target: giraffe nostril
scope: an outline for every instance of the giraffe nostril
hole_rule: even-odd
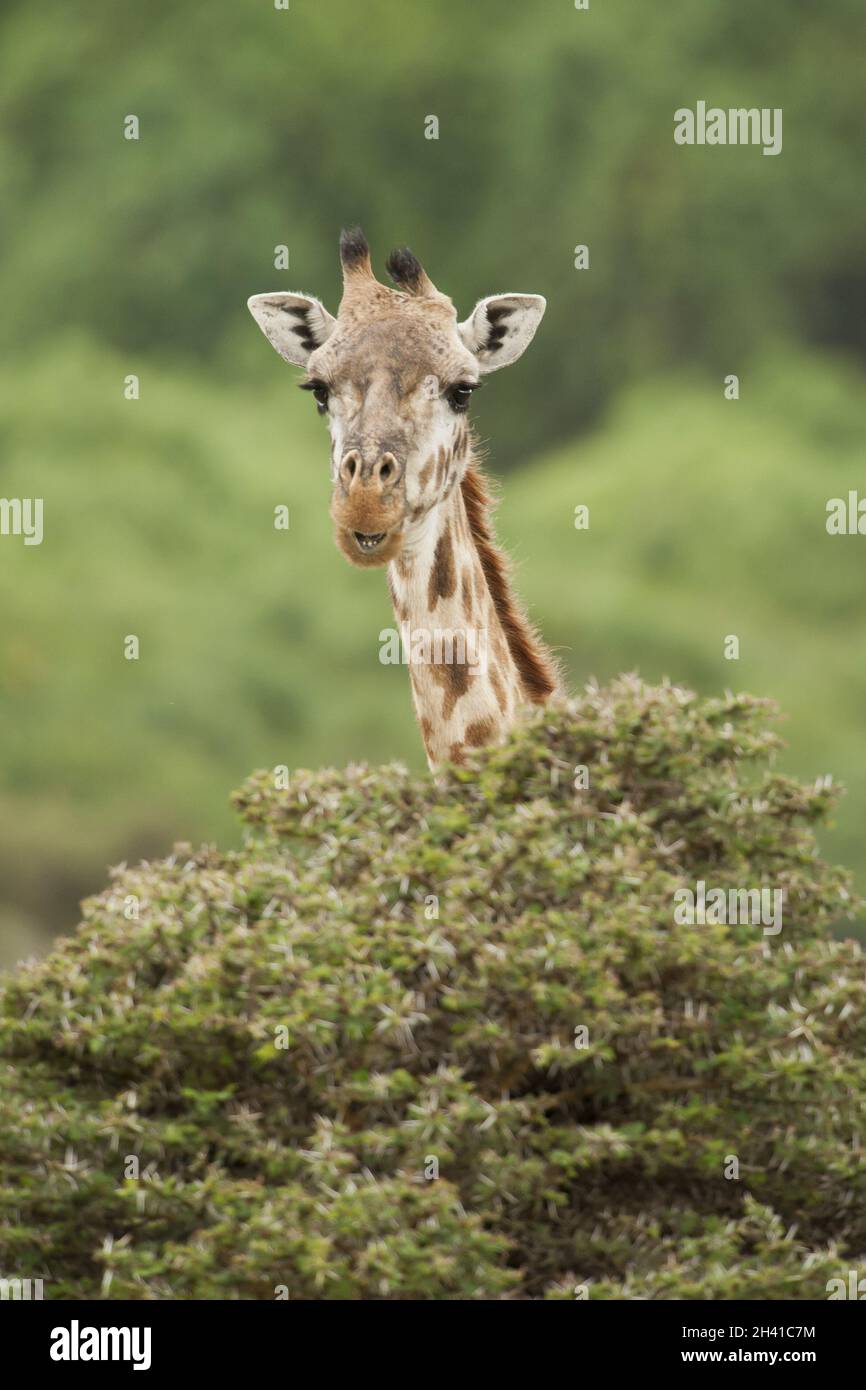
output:
[[[382,487],[394,487],[400,482],[403,470],[401,464],[392,452],[388,451],[382,454],[375,469],[376,479]]]
[[[360,461],[358,454],[353,450],[345,455],[340,466],[339,473],[342,485],[345,489],[349,489],[352,485],[358,473]]]

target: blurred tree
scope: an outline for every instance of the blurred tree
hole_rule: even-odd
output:
[[[533,555],[519,582],[552,640],[571,651],[571,678],[637,666],[715,690],[728,681],[776,695],[793,714],[792,755],[803,772],[838,772],[853,792],[840,845],[855,863],[866,782],[862,727],[862,566],[856,544],[821,533],[823,500],[861,481],[866,220],[861,70],[866,24],[863,1],[629,0],[579,13],[568,0],[552,4],[311,0],[178,6],[170,0],[92,0],[86,7],[7,0],[0,20],[0,347],[12,361],[0,380],[0,494],[46,497],[46,543],[36,551],[4,546],[0,568],[0,818],[0,934],[13,953],[36,920],[59,928],[108,860],[154,852],[178,836],[227,834],[224,792],[253,765],[419,756],[402,680],[384,689],[375,636],[391,614],[380,575],[360,584],[329,549],[325,444],[283,365],[264,345],[244,307],[251,291],[302,287],[336,305],[338,227],[362,220],[380,268],[394,243],[411,243],[463,314],[485,293],[518,288],[548,295],[546,323],[510,381],[482,393],[473,411],[499,468],[534,459],[509,485],[501,520],[519,556]],[[696,101],[784,109],[784,152],[766,159],[757,148],[682,149],[673,143],[673,111]],[[734,607],[751,622],[738,681],[706,643]],[[123,633],[142,630],[146,655],[133,678],[118,654]],[[721,379],[734,370],[745,382],[736,417],[722,417]],[[593,502],[593,527],[578,554],[570,511],[581,499]],[[289,504],[293,530],[274,541],[272,507]],[[726,516],[723,549],[707,543],[704,518]],[[123,401],[122,381],[140,375],[141,402]],[[274,269],[274,247],[289,246],[289,269]],[[123,138],[127,116],[138,116],[140,139]],[[589,247],[589,268],[574,269],[576,245]],[[424,139],[427,116],[439,118],[439,139]],[[601,419],[597,439],[575,440]]]

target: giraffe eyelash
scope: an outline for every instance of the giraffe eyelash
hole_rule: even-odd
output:
[[[326,414],[328,407],[330,389],[324,381],[314,378],[299,384],[299,389],[313,393],[319,413]]]
[[[453,410],[457,413],[462,413],[467,410],[472,394],[483,384],[480,382],[459,381],[452,384],[444,394],[446,399]]]

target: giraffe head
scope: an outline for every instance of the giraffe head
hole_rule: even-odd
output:
[[[340,245],[344,289],[336,319],[312,296],[281,292],[253,295],[247,305],[264,333],[284,360],[307,369],[301,388],[310,392],[320,413],[327,416],[331,440],[332,484],[331,514],[339,547],[352,563],[365,568],[393,561],[462,478],[469,455],[466,410],[483,374],[516,361],[531,341],[546,306],[538,295],[502,294],[482,299],[467,319],[460,323],[450,299],[436,289],[409,249],[394,250],[386,265],[396,289],[381,284],[372,273],[369,248],[360,229],[342,233]]]

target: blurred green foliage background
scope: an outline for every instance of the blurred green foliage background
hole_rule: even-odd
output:
[[[421,758],[403,669],[380,666],[378,632],[392,621],[383,575],[350,570],[330,542],[325,428],[245,311],[250,292],[304,288],[337,307],[339,227],[362,221],[380,269],[391,246],[408,241],[464,315],[481,295],[509,289],[545,293],[549,312],[527,357],[491,383],[472,409],[504,485],[499,530],[518,561],[518,586],[575,684],[629,668],[713,692],[733,687],[776,697],[788,713],[789,768],[806,777],[832,772],[851,791],[825,848],[866,876],[865,628],[866,538],[826,535],[826,500],[866,486],[866,281],[862,65],[866,28],[863,0],[691,0],[545,3],[370,0],[212,1],[206,6],[100,0],[77,6],[7,0],[0,23],[0,342],[0,495],[45,498],[45,541],[37,548],[0,536],[0,961],[10,962],[76,922],[78,897],[102,886],[106,863],[164,852],[175,838],[234,840],[227,795],[253,767]],[[711,105],[783,108],[784,149],[775,159],[752,147],[676,147],[672,113],[701,99]],[[726,374],[740,375],[741,400],[723,399]],[[124,660],[123,637],[140,636],[141,660]],[[740,636],[741,660],[723,659],[725,635]],[[273,508],[290,506],[290,531],[274,530]],[[590,506],[590,530],[574,530],[574,507]],[[123,398],[127,374],[140,375],[141,399]],[[290,270],[274,271],[274,247],[289,246]],[[123,139],[125,116],[141,120],[140,141]],[[575,245],[589,246],[590,269],[574,269]],[[439,140],[423,138],[429,114],[440,119]]]

